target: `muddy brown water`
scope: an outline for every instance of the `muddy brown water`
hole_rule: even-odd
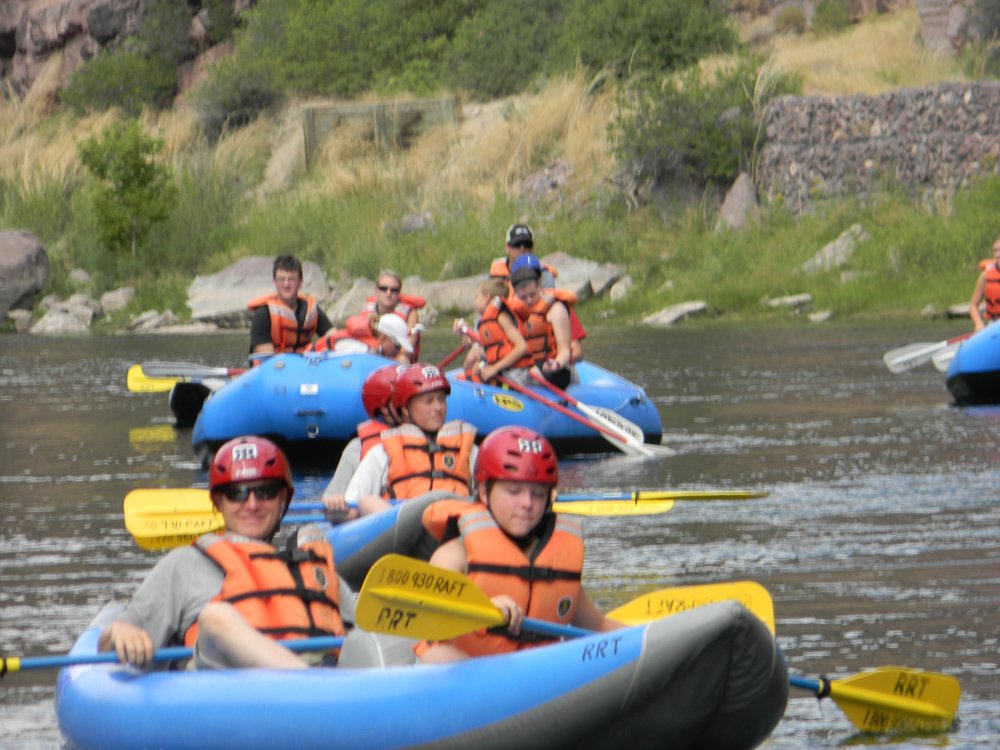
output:
[[[931,365],[891,376],[880,359],[885,350],[915,341],[938,341],[962,331],[962,323],[917,325],[719,326],[591,331],[588,356],[642,385],[658,405],[674,457],[646,462],[612,454],[563,461],[562,488],[599,491],[671,488],[764,490],[771,494],[759,501],[679,503],[664,516],[586,519],[588,555],[585,582],[597,604],[609,609],[653,588],[749,578],[767,586],[774,599],[779,641],[794,673],[843,676],[881,665],[902,665],[956,675],[964,688],[959,723],[952,733],[891,739],[859,736],[835,705],[794,690],[785,717],[764,747],[778,749],[888,743],[897,748],[1000,748],[1000,504],[997,500],[1000,408],[951,408],[943,377]],[[122,525],[121,500],[133,488],[204,484],[206,477],[190,450],[190,432],[171,429],[165,394],[130,394],[124,385],[127,366],[150,358],[238,366],[245,351],[245,337],[231,334],[191,337],[0,338],[0,508],[0,650],[7,655],[63,654],[107,599],[126,599],[157,557],[136,547]],[[53,707],[54,671],[8,675],[0,684],[0,748],[59,748],[61,743]],[[316,468],[296,474],[301,498],[317,495],[329,474]],[[430,337],[424,348],[432,362],[455,345],[442,333]]]

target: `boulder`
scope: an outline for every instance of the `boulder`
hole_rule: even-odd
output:
[[[761,301],[765,306],[776,309],[779,308],[790,308],[797,312],[801,309],[812,304],[813,299],[810,293],[801,293],[794,295],[790,295],[774,298],[767,298]]]
[[[35,294],[43,288],[48,276],[50,265],[46,251],[36,236],[29,232],[21,230],[0,230],[0,313],[5,313],[12,308],[31,308]]]
[[[272,269],[274,257],[250,256],[242,259],[214,274],[207,276],[197,276],[188,287],[188,304],[194,321],[214,323],[223,328],[245,327],[251,318],[246,304],[254,298],[274,292]],[[308,261],[303,263],[304,277],[302,292],[314,296],[326,312],[324,303],[330,295],[331,289],[322,270],[316,263]],[[369,290],[375,285],[370,283]]]
[[[747,173],[741,173],[725,196],[716,225],[716,231],[727,229],[738,230],[746,226],[749,222],[758,220],[760,212],[757,202],[756,193],[752,180]]]
[[[539,258],[543,264],[553,266],[558,272],[555,286],[575,292],[581,302],[592,296],[603,296],[622,275],[622,268],[612,263],[599,264],[593,261],[577,258],[562,252],[556,252]]]
[[[802,269],[808,273],[827,271],[840,267],[847,263],[860,243],[868,240],[868,235],[860,223],[855,223],[834,240],[823,247],[810,259],[803,264]]]
[[[125,308],[134,298],[135,292],[133,287],[122,287],[120,288],[106,292],[101,296],[100,303],[101,307],[105,313],[113,313]]]
[[[707,304],[701,300],[686,302],[669,306],[643,318],[642,323],[647,325],[660,326],[669,326],[691,317],[703,315],[707,310]]]
[[[86,271],[80,268],[76,268],[71,270],[68,276],[69,280],[75,287],[80,288],[86,287],[90,285],[92,281],[91,275]]]
[[[92,307],[86,304],[74,303],[67,301],[54,306],[38,321],[30,328],[31,333],[40,334],[76,334],[88,332],[94,312]]]
[[[32,313],[27,310],[9,310],[6,314],[7,319],[13,322],[14,326],[15,333],[26,333],[30,330],[33,320]]]
[[[162,313],[152,309],[132,318],[129,324],[129,329],[138,332],[150,332],[168,326],[176,325],[178,321],[176,316],[170,309]]]

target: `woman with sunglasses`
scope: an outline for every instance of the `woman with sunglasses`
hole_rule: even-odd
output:
[[[386,268],[380,272],[377,278],[374,295],[367,299],[361,312],[346,320],[345,329],[350,337],[359,340],[374,350],[378,345],[378,322],[381,316],[393,313],[405,320],[409,334],[409,343],[414,351],[414,361],[419,357],[419,338],[422,327],[419,323],[418,310],[426,305],[426,299],[416,295],[406,295],[402,293],[402,277],[395,271]]]
[[[193,545],[173,549],[154,566],[121,615],[100,633],[99,650],[117,652],[120,661],[139,667],[147,666],[157,648],[182,643],[195,649],[189,669],[246,667],[307,668],[308,662],[279,645],[280,639],[345,634],[339,603],[353,601],[349,589],[340,581],[333,566],[333,551],[323,530],[317,526],[302,526],[282,551],[271,545],[294,491],[289,464],[278,446],[262,437],[243,437],[229,441],[218,450],[210,467],[210,495],[225,524],[225,532],[202,535]]]

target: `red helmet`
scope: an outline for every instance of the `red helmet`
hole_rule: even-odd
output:
[[[474,472],[476,482],[481,486],[487,481],[500,479],[544,484],[554,488],[558,482],[558,469],[556,453],[547,439],[540,434],[528,428],[515,426],[497,428],[486,437],[479,449]]]
[[[268,439],[254,436],[234,438],[221,446],[216,453],[209,468],[209,482],[210,490],[232,483],[268,479],[276,479],[285,482],[288,488],[288,499],[292,496],[294,489],[289,463],[280,448]]]
[[[414,396],[424,393],[441,390],[447,395],[451,390],[449,382],[436,366],[422,363],[415,363],[399,372],[393,387],[392,403],[398,408],[405,407]]]
[[[388,365],[374,370],[365,378],[361,390],[361,397],[364,408],[369,417],[374,418],[380,409],[389,405],[392,395],[393,385],[396,379],[399,366],[395,365]]]

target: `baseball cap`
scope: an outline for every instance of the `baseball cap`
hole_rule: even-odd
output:
[[[408,339],[409,331],[406,322],[400,316],[393,313],[388,313],[380,317],[376,325],[376,331],[384,335],[398,345],[402,350],[408,354],[412,354],[414,350]]]
[[[523,242],[533,243],[533,236],[531,228],[524,224],[513,224],[508,229],[506,237],[506,244],[513,245]]]
[[[524,254],[515,260],[511,267],[510,281],[512,285],[517,286],[520,282],[528,280],[539,280],[541,276],[542,270],[540,262],[534,255],[528,254]]]

